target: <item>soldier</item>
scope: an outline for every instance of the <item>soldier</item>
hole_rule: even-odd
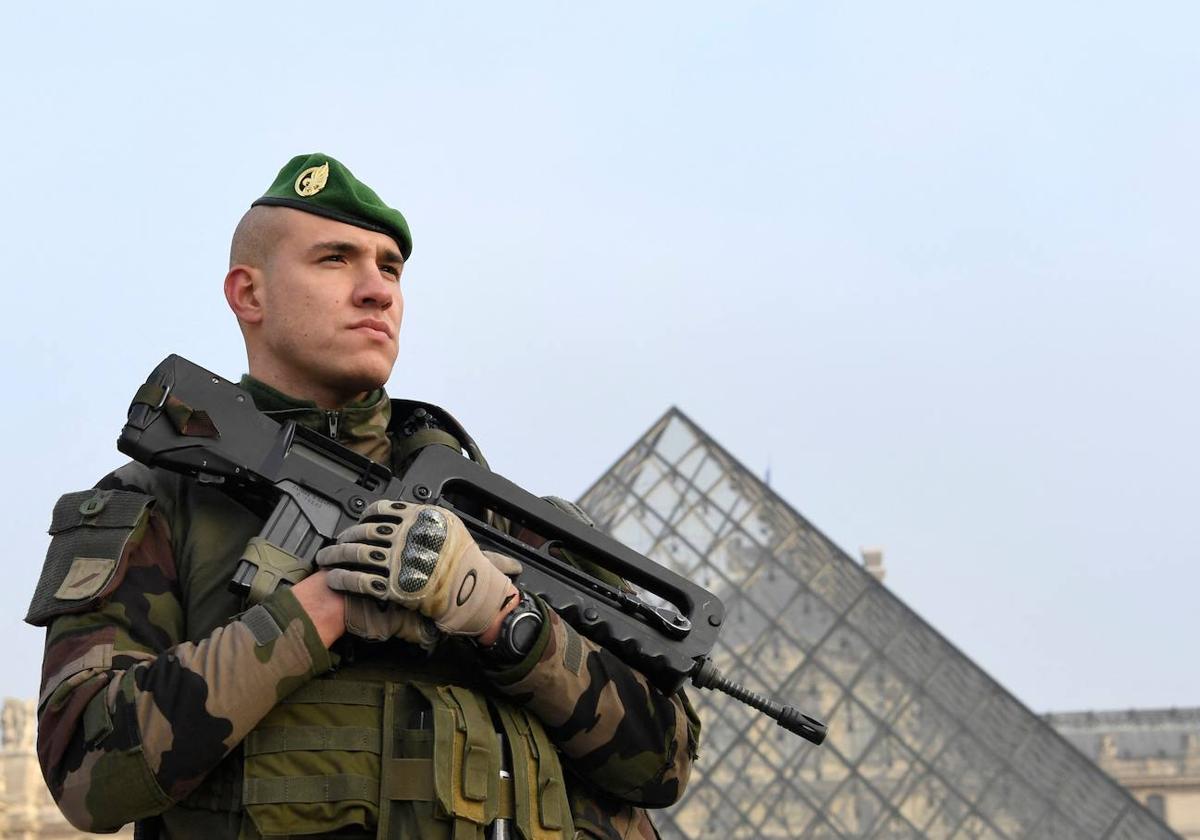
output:
[[[46,564],[26,620],[48,628],[38,712],[38,756],[51,792],[69,821],[83,830],[108,831],[135,820],[143,836],[166,838],[484,838],[513,830],[524,839],[657,837],[645,810],[677,801],[695,755],[699,725],[683,693],[665,696],[613,655],[582,637],[537,597],[519,596],[509,577],[516,561],[482,554],[455,515],[437,508],[380,502],[318,556],[319,571],[247,608],[225,585],[263,521],[217,490],[172,473],[130,462],[89,490],[65,495],[54,508]],[[235,229],[224,293],[245,338],[250,373],[240,383],[265,414],[298,422],[398,471],[425,445],[446,445],[482,460],[473,441],[449,415],[432,405],[387,398],[382,389],[395,363],[403,304],[399,280],[413,246],[406,220],[334,159],[316,153],[293,158]],[[380,584],[397,571],[400,586]]]

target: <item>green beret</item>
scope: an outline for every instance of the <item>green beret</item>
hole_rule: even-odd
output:
[[[340,162],[323,153],[296,156],[283,167],[266,193],[252,204],[289,207],[388,235],[395,240],[405,261],[412,252],[412,241],[407,222],[400,212],[386,205],[375,192],[360,181]]]

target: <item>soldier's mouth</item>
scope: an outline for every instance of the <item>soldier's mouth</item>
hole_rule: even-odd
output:
[[[358,331],[362,331],[376,338],[390,341],[393,337],[391,327],[386,322],[376,319],[365,319],[352,325],[351,329]]]

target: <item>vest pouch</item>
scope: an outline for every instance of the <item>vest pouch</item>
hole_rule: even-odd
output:
[[[413,687],[425,696],[432,710],[434,727],[433,748],[433,778],[436,803],[443,817],[452,821],[452,840],[481,840],[485,828],[499,815],[510,816],[502,806],[499,741],[483,694],[461,686],[414,683]]]
[[[524,709],[500,701],[496,707],[510,746],[515,803],[516,822],[525,840],[567,840],[574,837],[574,828],[561,765],[557,752],[539,720]]]
[[[415,683],[388,683],[384,703],[385,736],[381,753],[381,798],[377,838],[384,840],[419,838],[431,840],[452,840],[452,826],[436,797],[434,756],[437,733],[433,707]]]
[[[259,836],[265,838],[300,837],[358,827],[373,837],[379,814],[380,778],[385,687],[381,684],[321,677],[302,686],[273,708],[244,741],[243,807]],[[243,831],[243,836],[254,836],[253,832]]]

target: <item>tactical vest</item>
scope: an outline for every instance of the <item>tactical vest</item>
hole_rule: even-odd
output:
[[[459,663],[472,661],[451,641],[430,661],[389,661],[384,655],[345,666],[306,684],[279,703],[244,740],[240,800],[224,803],[243,811],[240,838],[282,838],[316,834],[357,837],[477,840],[495,818],[508,819],[527,840],[569,838],[574,835],[559,756],[538,720],[520,708],[484,693]],[[508,749],[501,750],[501,732]]]
[[[516,836],[531,840],[574,838],[571,810],[559,755],[538,718],[499,696],[488,694],[469,641],[446,638],[431,655],[401,641],[373,644],[346,637],[333,649],[339,665],[283,698],[231,754],[190,795],[160,817],[166,837],[208,837],[222,825],[220,836],[269,840],[315,836],[355,840],[367,838],[433,838],[437,840],[483,840],[485,828],[497,818],[511,820]],[[182,577],[187,583],[187,635],[200,638],[242,608],[224,588],[246,541],[260,530],[261,521],[212,489],[166,477],[173,486],[158,508],[168,516]],[[414,427],[394,441],[393,465],[399,465],[425,444],[456,445],[460,440],[417,413]],[[193,548],[202,547],[203,563],[193,562]],[[477,457],[478,451],[468,437],[463,448]]]

